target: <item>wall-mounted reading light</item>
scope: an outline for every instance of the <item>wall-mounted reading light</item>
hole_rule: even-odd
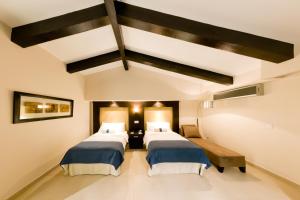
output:
[[[163,107],[163,104],[161,102],[157,101],[154,105],[154,107]]]
[[[114,100],[111,105],[111,107],[118,107],[118,105]]]
[[[134,113],[136,113],[140,112],[140,109],[138,105],[134,105],[133,110]]]

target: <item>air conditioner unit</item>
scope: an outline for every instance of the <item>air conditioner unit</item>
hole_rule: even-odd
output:
[[[213,99],[216,100],[227,99],[232,98],[236,98],[252,96],[260,96],[264,95],[264,86],[261,82],[261,84],[259,84],[248,86],[238,88],[230,90],[219,92],[213,95]]]

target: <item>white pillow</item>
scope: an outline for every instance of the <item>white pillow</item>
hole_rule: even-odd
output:
[[[118,123],[112,123],[102,122],[101,126],[98,132],[103,133],[113,133],[124,132],[125,130],[125,124],[124,122]]]
[[[167,132],[171,129],[163,128],[153,128],[155,129],[151,132],[161,132],[159,133],[163,132]]]
[[[159,128],[170,130],[170,123],[168,122],[159,122],[158,126],[159,124]]]
[[[147,129],[146,130],[153,132],[154,132],[155,127],[156,129],[154,122],[147,122]]]
[[[170,127],[170,123],[168,122],[147,122],[147,131],[156,132],[154,131],[159,129],[164,131],[159,131],[162,132],[166,132],[170,130],[171,130]]]
[[[115,133],[115,130],[111,129],[101,129],[103,130],[99,130],[98,133],[104,134],[108,134]]]

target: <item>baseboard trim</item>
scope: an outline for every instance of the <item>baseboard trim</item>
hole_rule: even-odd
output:
[[[246,161],[247,165],[249,165],[253,167],[257,168],[265,173],[278,179],[289,184],[300,187],[300,185],[286,178],[272,172],[258,165],[248,161]]]
[[[42,175],[38,177],[30,183],[26,185],[21,189],[8,198],[6,199],[9,200],[13,200],[18,196],[29,188],[33,186],[35,184],[40,180],[50,174],[53,170],[59,166],[59,164],[57,164],[51,168],[43,174]]]

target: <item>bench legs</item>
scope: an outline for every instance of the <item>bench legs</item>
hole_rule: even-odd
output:
[[[245,173],[246,173],[246,167],[239,167],[240,172]]]
[[[225,172],[224,171],[224,167],[222,167],[216,166],[217,170],[221,173]],[[240,172],[245,173],[246,173],[246,167],[239,167]]]
[[[217,170],[221,173],[225,172],[224,171],[224,167],[222,167],[216,166]]]

